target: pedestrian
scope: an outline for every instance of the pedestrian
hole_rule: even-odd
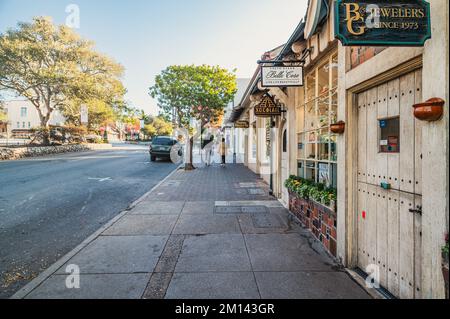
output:
[[[212,134],[209,139],[206,142],[205,150],[206,156],[206,166],[210,166],[211,164],[211,160],[213,152],[214,141],[214,137]]]
[[[226,162],[226,147],[225,138],[222,138],[222,142],[221,142],[219,147],[221,148],[219,150],[222,160],[221,166],[225,166]]]

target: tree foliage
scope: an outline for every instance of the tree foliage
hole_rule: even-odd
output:
[[[234,73],[217,66],[202,65],[200,66],[191,65],[189,66],[170,66],[163,70],[161,74],[156,76],[155,81],[155,85],[150,88],[150,95],[156,99],[163,115],[191,133],[190,120],[194,119],[201,122],[202,128],[206,123],[217,122],[224,111],[224,109],[232,100],[237,90],[236,77]],[[186,160],[186,169],[192,169],[192,151],[193,141],[191,137],[186,155],[190,157]]]
[[[79,115],[80,104],[91,102],[94,108],[118,105],[122,102],[125,91],[120,79],[123,73],[123,67],[104,55],[94,51],[94,43],[83,39],[68,27],[54,25],[49,17],[37,17],[30,23],[19,23],[17,29],[11,29],[0,35],[0,89],[11,91],[26,98],[37,108],[42,127],[48,127],[52,112],[57,109],[70,118]],[[104,112],[99,112],[104,116]]]
[[[190,123],[191,118],[207,123],[219,117],[228,103],[233,99],[237,89],[236,84],[236,78],[235,74],[217,66],[211,66],[205,65],[197,66],[192,65],[188,66],[169,66],[158,75],[155,80],[155,85],[150,88],[150,95],[154,98],[156,98],[163,115],[168,118],[175,120],[180,127],[188,128]]]
[[[158,136],[170,136],[173,132],[173,130],[172,123],[167,121],[167,120],[159,116],[157,117],[149,117],[144,128],[143,127],[144,134],[153,138],[153,137]]]

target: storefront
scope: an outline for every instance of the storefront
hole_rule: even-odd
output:
[[[449,5],[447,1],[429,0],[430,10],[426,10],[427,2],[413,0],[410,5],[425,6],[425,10],[409,9],[409,17],[422,17],[419,27],[428,32],[421,43],[409,43],[395,34],[395,29],[387,31],[383,37],[370,39],[366,44],[351,34],[354,45],[348,45],[342,37],[337,37],[335,26],[337,18],[333,1],[319,0],[310,2],[308,13],[286,44],[275,55],[271,52],[271,59],[289,61],[303,60],[304,86],[295,88],[264,88],[255,73],[248,96],[241,104],[252,123],[248,135],[248,166],[267,180],[263,167],[267,167],[267,155],[271,156],[273,192],[322,243],[334,257],[355,275],[363,273],[375,276],[381,287],[397,298],[445,298],[445,287],[442,266],[442,249],[449,226],[449,183],[448,122],[449,76],[448,29]],[[284,108],[284,113],[273,120],[269,144],[267,132],[267,119],[255,118],[252,110],[266,93]],[[424,102],[431,100],[436,106],[441,102],[442,115],[426,118],[427,109]],[[332,201],[323,198],[324,189],[338,192]],[[301,183],[313,189],[305,197]],[[359,5],[359,1],[353,1],[350,7]],[[381,4],[397,6],[392,1]],[[290,175],[296,175],[285,184]]]

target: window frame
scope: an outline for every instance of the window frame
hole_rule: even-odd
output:
[[[337,105],[338,71],[334,69],[336,66],[338,55],[336,50],[319,61],[309,73],[305,75],[304,95],[300,105],[297,106],[297,143],[298,147],[297,158],[298,163],[297,167],[302,167],[303,171],[298,168],[298,175],[308,177],[307,169],[314,172],[314,182],[319,182],[319,164],[328,164],[329,186],[337,184],[333,175],[333,165],[337,165],[337,135],[332,133],[330,127],[335,120],[337,115]],[[328,115],[327,125],[323,125],[321,122],[319,107],[323,107],[324,104],[328,104],[327,117]],[[319,73],[328,65],[328,89],[324,90],[326,86],[325,82],[320,83]],[[311,107],[312,102],[314,105],[314,113],[307,112],[307,107]],[[323,158],[321,151],[325,147],[328,158]],[[308,137],[311,134],[315,134],[315,141],[310,141]],[[310,157],[310,150],[311,148],[314,152],[314,158]],[[314,86],[307,82],[312,79],[315,81]],[[314,98],[310,92],[312,87],[314,87]],[[324,138],[328,141],[325,144],[321,138]],[[323,90],[319,92],[320,85]],[[314,168],[310,167],[314,162]],[[310,117],[313,113],[313,118]],[[302,150],[299,145],[302,145]]]

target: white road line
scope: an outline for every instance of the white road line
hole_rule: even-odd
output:
[[[88,180],[95,180],[101,182],[108,181],[112,181],[112,178],[111,177],[99,178],[90,178],[92,177],[88,178]]]

